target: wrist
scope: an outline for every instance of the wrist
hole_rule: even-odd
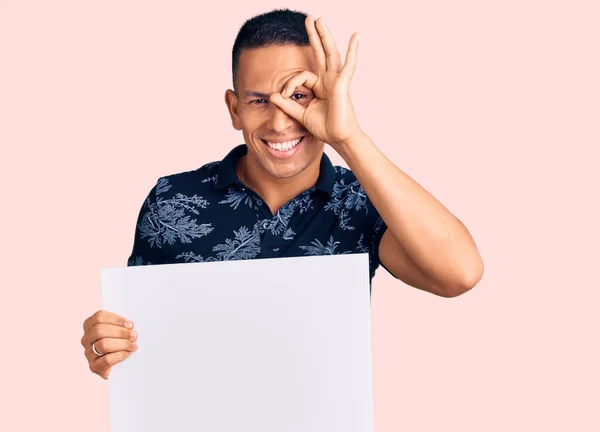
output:
[[[331,143],[331,145],[348,164],[350,158],[358,151],[359,152],[366,147],[373,144],[369,136],[361,130],[354,134],[353,134],[346,139],[342,141]]]

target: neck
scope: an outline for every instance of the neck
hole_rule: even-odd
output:
[[[302,172],[290,178],[278,178],[270,176],[263,171],[255,162],[246,155],[239,160],[237,167],[237,174],[239,179],[245,184],[256,192],[265,202],[269,207],[273,215],[287,202],[297,196],[304,191],[314,186],[318,180],[320,165],[320,158],[317,159]]]

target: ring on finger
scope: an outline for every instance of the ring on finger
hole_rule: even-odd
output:
[[[104,355],[106,354],[104,353],[102,353],[98,352],[95,346],[95,343],[98,341],[95,341],[92,345],[92,349],[94,353],[100,357]]]

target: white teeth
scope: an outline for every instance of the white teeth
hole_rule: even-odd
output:
[[[280,151],[288,151],[295,147],[301,140],[301,138],[295,140],[282,143],[275,143],[269,142],[267,141],[268,146],[272,149],[274,149]]]

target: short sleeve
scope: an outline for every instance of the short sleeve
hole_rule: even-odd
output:
[[[131,266],[161,264],[165,263],[160,238],[161,228],[159,218],[158,206],[156,196],[158,183],[151,190],[145,199],[139,212],[135,229],[134,242],[132,251],[127,261],[127,266]]]
[[[368,246],[370,269],[370,277],[373,278],[377,269],[381,264],[379,256],[379,247],[382,238],[387,228],[387,226],[377,210],[369,198],[367,196],[367,203],[366,207],[367,211],[366,218],[366,230],[369,241]]]

